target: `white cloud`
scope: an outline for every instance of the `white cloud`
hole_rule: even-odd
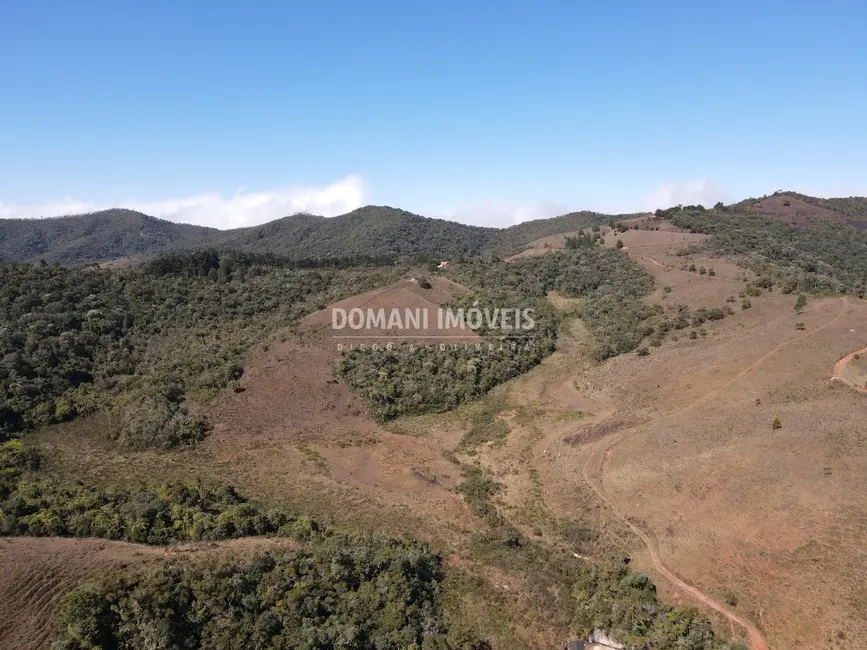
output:
[[[131,200],[108,204],[67,199],[36,205],[0,205],[0,217],[42,217],[75,214],[114,207],[124,207],[176,222],[188,223],[225,229],[256,225],[299,212],[309,212],[324,216],[334,216],[354,210],[364,204],[366,191],[363,179],[356,175],[350,175],[326,186],[290,186],[262,192],[248,192],[243,188],[230,196],[213,193],[154,201]]]
[[[496,200],[489,200],[476,203],[463,207],[431,213],[428,216],[450,220],[472,225],[494,227],[506,227],[530,220],[548,218],[561,215],[570,211],[567,207],[561,204],[550,202],[541,202],[529,204],[513,204]]]
[[[34,205],[0,205],[0,217],[33,217],[75,214],[114,207],[124,207],[173,221],[215,227],[223,229],[255,225],[299,212],[309,212],[324,216],[334,216],[348,212],[364,205],[368,197],[364,181],[359,175],[351,175],[324,186],[293,185],[262,192],[250,192],[243,188],[229,196],[213,193],[151,201],[132,200],[110,203],[65,199]],[[723,187],[709,180],[701,179],[692,181],[666,182],[642,196],[639,188],[630,197],[627,189],[621,196],[605,202],[589,199],[566,203],[547,201],[515,203],[492,199],[444,210],[422,211],[423,215],[479,226],[506,227],[530,220],[548,218],[579,210],[592,210],[608,214],[643,212],[683,204],[701,204],[709,207],[720,201],[729,202],[729,194]]]
[[[667,208],[680,204],[688,205],[701,204],[709,208],[719,201],[728,202],[729,194],[723,187],[711,181],[702,179],[692,181],[663,183],[643,196],[638,192],[631,198],[616,197],[603,201],[589,199],[568,204],[546,201],[533,203],[517,204],[496,200],[489,200],[458,208],[427,213],[432,216],[480,226],[506,227],[529,220],[549,218],[577,211],[586,210],[609,214],[622,214],[651,212],[659,208]]]
[[[679,182],[666,182],[645,196],[641,202],[640,210],[653,211],[660,208],[665,209],[681,204],[686,205],[695,205],[700,204],[706,207],[710,207],[720,201],[727,202],[729,193],[721,186],[711,181],[702,179],[693,181]]]

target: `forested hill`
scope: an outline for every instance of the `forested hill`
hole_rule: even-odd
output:
[[[257,226],[223,231],[161,220],[131,210],[117,209],[82,215],[45,219],[0,219],[0,260],[59,262],[65,264],[107,261],[134,255],[145,257],[197,248],[210,248],[268,254],[301,259],[366,256],[396,258],[424,254],[434,258],[452,259],[459,256],[473,257],[488,253],[512,254],[538,238],[577,230],[606,222],[613,217],[591,212],[576,212],[553,218],[529,221],[504,229],[472,226],[446,220],[429,218],[387,206],[366,206],[340,216],[329,218],[307,214],[296,214]]]
[[[45,261],[66,264],[108,260],[130,255],[148,254],[170,245],[186,248],[195,247],[219,230],[167,221],[126,209],[112,209],[74,216],[39,219],[0,219],[0,260]]]
[[[500,230],[471,226],[439,219],[432,219],[390,207],[368,206],[334,218],[302,214],[286,217],[258,226],[224,231],[161,220],[130,210],[116,209],[82,215],[43,219],[0,219],[0,260],[59,262],[65,264],[112,260],[132,255],[151,256],[167,252],[204,247],[260,253],[269,253],[290,258],[325,258],[358,256],[379,257],[411,256],[424,253],[432,257],[452,258],[460,255],[475,256],[487,249]]]
[[[639,216],[639,214],[609,215],[587,211],[581,211],[550,218],[527,221],[498,231],[497,235],[492,239],[490,249],[498,252],[509,253],[543,237],[580,230],[597,225],[601,225],[612,220],[619,221]]]
[[[493,228],[476,227],[444,220],[428,218],[402,210],[383,206],[366,206],[340,216],[329,218],[301,214],[279,219],[260,226],[222,232],[211,244],[219,248],[261,253],[271,253],[297,258],[353,256],[357,255],[401,257],[424,253],[433,257],[451,258],[459,255],[474,256],[480,254],[499,231]]]
[[[618,221],[639,215],[608,215],[585,211],[525,222],[505,229],[478,227],[422,216],[388,206],[367,206],[337,217],[329,218],[307,214],[297,214],[257,226],[226,231],[160,220],[131,210],[116,209],[76,216],[42,219],[0,219],[0,260],[59,262],[65,264],[108,261],[129,256],[152,257],[168,252],[202,248],[272,254],[287,258],[304,259],[364,256],[370,258],[398,258],[424,254],[432,258],[452,259],[461,255],[471,257],[492,253],[503,255],[520,251],[533,241],[551,235],[576,231],[614,220]],[[829,221],[856,228],[867,228],[867,198],[819,199],[790,192],[778,192],[773,195],[728,206],[719,215],[751,214],[799,226]]]

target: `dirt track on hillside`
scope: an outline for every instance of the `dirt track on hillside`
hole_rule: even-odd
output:
[[[867,385],[863,386],[857,384],[846,377],[846,370],[849,364],[854,360],[856,356],[867,355],[867,347],[855,351],[844,357],[834,364],[833,369],[833,376],[844,383],[857,391],[867,393]]]
[[[605,462],[614,447],[623,440],[641,431],[642,426],[626,430],[612,438],[607,439],[598,443],[582,468],[582,475],[586,483],[606,506],[644,542],[655,568],[678,589],[742,627],[749,636],[751,650],[768,650],[767,642],[761,632],[751,623],[689,584],[680,578],[664,564],[652,539],[615,507],[613,503],[605,496],[601,483],[601,477]],[[738,382],[778,352],[792,344],[821,332],[835,323],[848,312],[848,302],[844,297],[840,311],[836,316],[820,327],[810,332],[785,341],[768,352],[725,384],[711,391],[679,410],[656,419],[654,423],[670,419],[687,412]],[[843,368],[858,352],[846,357],[835,365],[835,374],[839,364]],[[596,478],[592,474],[593,470],[597,472]]]

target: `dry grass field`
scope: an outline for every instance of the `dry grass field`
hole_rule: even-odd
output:
[[[456,569],[480,576],[466,602],[467,616],[493,637],[496,648],[554,647],[562,632],[522,594],[523,575],[505,573],[475,556],[470,539],[480,526],[456,490],[464,466],[487,468],[502,485],[497,507],[521,532],[591,561],[615,550],[628,552],[637,566],[653,576],[666,600],[704,607],[723,634],[745,640],[748,634],[736,621],[755,627],[751,647],[863,649],[867,635],[867,471],[866,394],[852,388],[867,377],[867,302],[848,297],[811,298],[801,315],[793,310],[794,296],[765,292],[724,320],[705,324],[706,336],[670,338],[644,358],[630,353],[597,365],[590,361],[588,333],[574,316],[563,329],[558,351],[529,373],[495,389],[483,401],[444,415],[403,418],[383,428],[370,418],[360,398],[333,378],[336,351],[321,312],[310,317],[299,335],[279,335],[250,356],[238,393],[227,393],[206,409],[215,429],[196,450],[169,452],[122,452],[103,437],[100,416],[47,429],[36,436],[46,448],[48,469],[64,476],[104,483],[183,478],[230,483],[255,499],[296,509],[338,524],[416,535],[432,542]],[[43,615],[61,590],[103,567],[144,561],[164,551],[94,542],[5,540],[1,544],[0,604],[11,603],[10,580],[30,589],[21,572],[61,578],[34,578],[34,615]],[[745,271],[725,261],[693,255],[689,261],[715,270],[713,276],[687,270],[677,250],[703,237],[666,229],[621,233],[627,251],[656,277],[659,288],[647,300],[693,308],[722,306],[745,287]],[[439,302],[462,287],[437,281],[430,296],[408,284],[344,301],[343,307],[370,305],[381,299],[397,306]],[[507,435],[473,449],[461,444],[480,408],[494,413]],[[831,381],[836,363],[859,349],[863,355],[838,368],[842,381]],[[573,301],[552,295],[552,302],[568,314],[575,309]],[[532,247],[537,253],[553,249],[554,240]],[[84,557],[81,544],[95,544],[100,549]],[[16,557],[14,571],[5,559]]]

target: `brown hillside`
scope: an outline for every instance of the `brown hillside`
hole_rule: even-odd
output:
[[[321,330],[338,342],[349,344],[397,343],[403,340],[412,340],[421,342],[478,341],[479,337],[470,329],[463,327],[445,327],[445,321],[440,328],[438,312],[440,306],[467,290],[462,285],[444,278],[434,277],[429,280],[431,287],[427,289],[422,288],[416,279],[405,280],[387,287],[360,294],[337,302],[304,318],[301,323],[303,327]],[[333,330],[333,319],[337,317],[339,323],[343,313],[348,314],[355,309],[360,309],[364,312],[384,310],[387,320],[395,311],[401,323],[394,327],[380,327],[353,329],[348,325],[338,330]],[[421,319],[427,314],[427,321],[421,321],[418,327],[408,321],[407,312]],[[342,310],[336,317],[333,310]]]
[[[827,219],[843,223],[848,221],[844,215],[829,209],[812,204],[784,194],[779,194],[761,200],[748,207],[750,211],[796,226],[807,226],[819,220]]]
[[[311,316],[300,331],[250,355],[240,382],[243,392],[222,394],[206,413],[216,428],[198,448],[170,453],[126,452],[100,438],[100,427],[86,421],[53,427],[36,435],[48,451],[47,469],[68,480],[83,476],[105,483],[184,478],[234,484],[240,492],[269,505],[287,506],[337,523],[420,536],[485,576],[486,555],[474,541],[485,528],[454,488],[466,466],[477,465],[501,486],[494,502],[498,513],[527,538],[554,545],[579,562],[627,554],[635,567],[652,575],[665,601],[703,608],[724,638],[750,639],[752,647],[862,650],[867,633],[867,516],[867,445],[863,426],[867,395],[846,385],[866,381],[865,355],[853,356],[867,344],[867,302],[849,297],[812,297],[801,314],[793,309],[795,297],[776,290],[750,297],[751,307],[743,309],[740,294],[753,274],[701,251],[682,257],[676,252],[704,238],[671,231],[629,231],[620,235],[628,250],[658,281],[647,301],[669,308],[734,307],[730,316],[672,333],[646,356],[627,354],[597,364],[589,358],[589,334],[579,319],[565,314],[557,351],[528,373],[496,388],[481,401],[444,414],[401,418],[384,429],[369,418],[362,399],[334,379],[331,370],[337,352],[327,313]],[[523,586],[530,577],[521,565],[503,566],[479,599],[461,601],[473,621],[497,635],[496,649],[557,647],[568,630],[540,607],[539,591]],[[408,281],[337,304],[352,306],[436,304],[459,289],[437,278],[428,294]],[[469,448],[465,443],[474,426],[490,420],[502,436]],[[489,603],[501,603],[508,616],[491,619]],[[688,271],[691,264],[715,269],[714,276]],[[41,559],[26,560],[39,572]]]

